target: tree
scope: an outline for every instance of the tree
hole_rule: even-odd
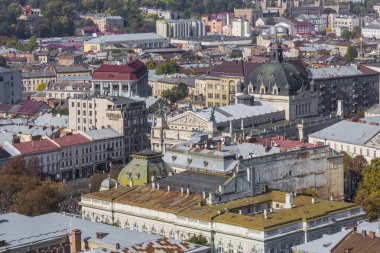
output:
[[[347,52],[345,56],[344,56],[347,61],[352,61],[358,56],[358,52],[356,46],[352,45],[350,45],[347,50]]]
[[[152,60],[148,60],[145,65],[147,66],[145,67],[149,70],[157,68],[156,67],[156,63]]]
[[[373,220],[380,218],[380,158],[374,158],[368,166],[364,169],[363,174],[363,181],[359,185],[359,189],[355,201],[359,204],[363,206],[365,212],[368,219]]]
[[[237,58],[242,57],[242,52],[240,51],[233,51],[229,54],[229,58]]]
[[[36,90],[37,91],[41,91],[46,89],[47,85],[46,83],[41,83],[37,85]]]
[[[25,171],[27,175],[34,177],[39,177],[41,174],[40,161],[38,157],[37,156],[33,156],[28,159],[27,166]]]
[[[3,175],[23,175],[25,172],[25,164],[24,160],[22,156],[17,156],[7,161],[0,169],[0,176]]]
[[[359,185],[362,180],[363,180],[362,173],[365,168],[368,164],[366,159],[361,155],[355,156],[357,157],[352,158],[349,154],[345,153],[344,155],[343,164],[344,168],[345,190],[345,199],[348,201],[352,201],[354,198],[356,194]]]
[[[38,47],[37,40],[37,36],[34,35],[30,37],[28,42],[26,46],[26,49],[29,51],[33,51]]]
[[[352,37],[355,38],[359,38],[361,35],[361,28],[357,26],[356,25],[353,29],[353,30],[351,34]]]
[[[187,242],[196,244],[205,246],[209,246],[209,244],[207,238],[201,234],[197,235],[193,235],[187,240],[186,240]],[[210,250],[207,252],[209,253],[212,251]]]
[[[161,97],[167,101],[171,101],[169,102],[173,104],[176,102],[188,96],[188,91],[187,86],[186,84],[181,82],[176,86],[171,89],[164,90],[161,95]]]
[[[99,191],[102,181],[108,177],[108,174],[104,173],[99,173],[97,172],[92,175],[90,179],[90,184],[89,191],[91,192],[95,192]]]
[[[0,67],[2,67],[7,68],[8,66],[7,65],[6,58],[4,56],[0,56]]]
[[[158,65],[155,72],[157,75],[170,74],[178,73],[179,72],[179,68],[178,64],[174,61],[172,60],[168,60],[170,61],[167,61]]]
[[[345,39],[347,40],[351,39],[352,35],[352,33],[347,29],[345,29],[341,34],[341,35],[340,37]]]

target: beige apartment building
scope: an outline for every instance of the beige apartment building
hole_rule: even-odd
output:
[[[22,72],[21,74],[21,78],[23,86],[23,91],[36,91],[38,85],[44,82],[47,86],[50,82],[54,82],[56,81],[56,77],[54,73],[50,71],[33,71],[31,72]]]
[[[176,76],[172,77],[166,77],[159,79],[155,81],[149,81],[149,85],[152,89],[152,95],[155,97],[161,97],[163,92],[163,91],[172,89],[173,88],[177,86],[181,83],[183,83],[187,85],[188,90],[189,94],[196,94],[195,80],[196,79],[192,78],[177,76],[179,77]]]
[[[122,97],[98,97],[82,96],[84,97],[70,98],[69,101],[69,128],[85,131],[96,129],[111,128],[124,136],[125,155],[130,155],[131,153],[139,151],[145,148],[147,143],[146,135],[149,131],[149,125],[147,121],[147,109],[144,101],[138,101],[130,98]]]

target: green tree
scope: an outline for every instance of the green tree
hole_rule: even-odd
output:
[[[156,63],[152,60],[148,60],[145,64],[147,69],[149,70],[157,68],[156,67]]]
[[[353,30],[351,34],[353,38],[359,38],[361,35],[361,28],[357,26],[356,25],[353,29]]]
[[[179,68],[178,64],[174,61],[172,60],[168,60],[170,61],[167,61],[158,65],[157,65],[155,73],[158,75],[168,74],[172,74],[177,73],[179,72]]]
[[[373,220],[380,218],[380,158],[374,158],[368,166],[364,169],[363,174],[363,181],[359,185],[359,187],[355,201],[359,204],[363,206],[365,212],[368,219]]]
[[[186,84],[181,82],[176,86],[171,89],[164,90],[161,95],[161,97],[167,101],[171,101],[169,102],[173,104],[176,102],[187,97],[188,95],[188,89]]]
[[[232,51],[229,55],[228,57],[231,58],[237,58],[242,57],[242,52],[240,51]]]
[[[347,50],[347,52],[345,56],[344,56],[347,61],[352,61],[358,56],[358,52],[356,46],[352,45],[350,45]]]
[[[187,240],[186,240],[187,242],[196,244],[205,246],[209,246],[209,244],[207,238],[201,234],[197,235],[193,235]],[[210,250],[207,252],[209,253],[212,251]]]
[[[4,56],[0,56],[0,67],[4,67],[7,68],[8,66],[7,65],[6,58]]]
[[[355,197],[358,187],[361,181],[363,180],[362,173],[365,168],[368,164],[366,159],[361,155],[357,155],[357,156],[353,158],[348,154],[345,153],[344,156],[343,163],[344,167],[345,189],[345,199],[349,201],[352,201]]]
[[[347,40],[351,39],[352,35],[352,33],[347,29],[345,29],[341,34],[341,36],[340,37]]]
[[[41,83],[37,85],[36,90],[37,91],[41,91],[46,89],[47,85],[46,83]]]
[[[37,40],[37,36],[34,35],[30,37],[28,42],[26,46],[26,49],[29,51],[33,51],[38,47]]]

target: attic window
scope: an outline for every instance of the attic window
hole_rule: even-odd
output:
[[[204,161],[204,166],[206,166],[210,163],[208,161]]]
[[[127,172],[127,177],[130,178],[132,177],[132,173],[130,171],[128,174]]]
[[[189,164],[192,162],[192,158],[188,158],[187,160]]]
[[[177,158],[177,156],[175,155],[174,156],[173,154],[172,159],[174,162]]]
[[[139,179],[140,177],[140,173],[136,173],[135,176],[136,179]]]

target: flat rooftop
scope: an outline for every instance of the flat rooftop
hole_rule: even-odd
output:
[[[356,209],[361,208],[352,203],[319,199],[313,204],[311,197],[300,195],[294,197],[294,206],[290,209],[277,209],[270,213],[266,220],[262,213],[239,214],[237,210],[247,207],[254,207],[261,203],[285,203],[285,192],[273,191],[252,197],[244,198],[217,205],[198,204],[203,197],[197,194],[182,195],[179,191],[168,191],[162,188],[159,190],[144,186],[136,186],[93,193],[82,196],[86,199],[95,199],[136,206],[175,214],[179,216],[240,226],[261,231],[271,230],[295,222],[302,222],[322,217],[326,217],[338,211]],[[81,202],[82,205],[88,206],[87,202]]]

